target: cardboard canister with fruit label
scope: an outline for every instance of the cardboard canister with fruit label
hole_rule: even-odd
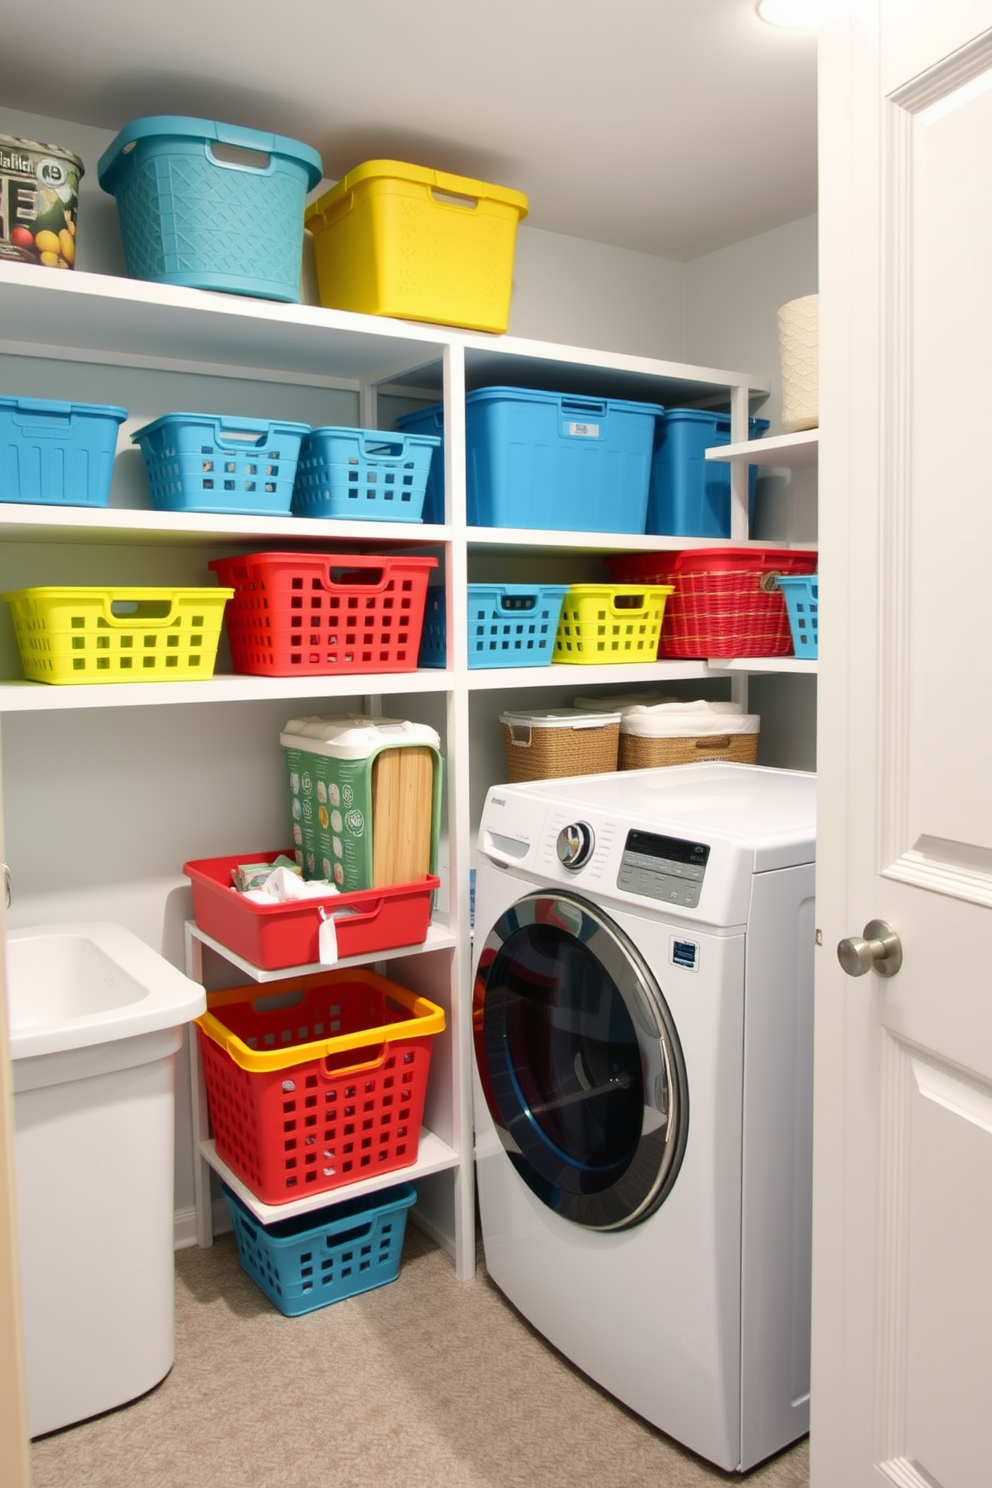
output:
[[[62,269],[73,268],[75,261],[79,180],[84,172],[83,162],[74,153],[56,145],[0,134],[0,262],[21,262]]]

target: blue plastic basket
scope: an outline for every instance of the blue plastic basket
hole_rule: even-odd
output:
[[[731,473],[729,464],[705,461],[705,449],[730,444],[730,415],[694,409],[667,409],[658,422],[652,464],[647,519],[648,534],[729,538],[731,533],[730,516]],[[753,523],[758,466],[749,466],[749,522]],[[769,428],[769,420],[753,418],[749,419],[749,438],[756,439]]]
[[[664,410],[658,405],[508,387],[491,387],[470,392],[465,399],[466,419],[468,520],[471,525],[535,529],[643,533],[645,529],[655,422]],[[443,416],[440,405],[397,419],[400,428],[426,427]],[[432,501],[436,504],[438,484],[443,492],[442,462],[432,470]]]
[[[303,424],[180,412],[163,416],[131,434],[132,442],[141,448],[154,509],[167,511],[263,515],[289,514],[301,442],[310,426]]]
[[[424,409],[404,415],[396,419],[396,426],[399,431],[431,437],[437,440],[432,456],[426,484],[423,508],[423,522],[442,524],[444,520],[444,494],[443,405],[435,405]]]
[[[776,581],[784,595],[794,651],[797,658],[818,659],[818,574],[813,574],[783,576],[779,575]]]
[[[108,506],[119,425],[127,418],[127,410],[118,407],[18,397],[0,396],[0,501],[55,505]]]
[[[310,517],[421,522],[427,481],[433,455],[440,442],[438,438],[343,427],[323,427],[311,430],[301,450],[292,507],[297,515]]]
[[[550,665],[562,601],[570,586],[469,583],[467,587],[467,640],[469,669]],[[424,667],[444,667],[446,663],[446,609],[444,587],[428,588],[418,665]]]
[[[411,1185],[397,1185],[366,1197],[352,1199],[264,1226],[225,1184],[221,1190],[230,1210],[241,1266],[285,1316],[297,1316],[394,1281],[398,1274],[408,1211],[416,1200],[416,1191]]]
[[[128,275],[138,279],[294,302],[299,301],[305,196],[323,177],[320,154],[301,142],[281,136],[202,119],[177,116],[154,116],[133,121],[120,132],[97,163],[100,186],[116,198]]]

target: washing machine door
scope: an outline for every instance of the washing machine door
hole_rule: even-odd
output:
[[[688,1100],[683,1057],[671,1015],[653,974],[625,932],[597,907],[577,896],[548,890],[528,894],[501,916],[482,946],[474,985],[473,1024],[476,1057],[483,1091],[504,1148],[523,1180],[548,1207],[575,1223],[597,1230],[616,1230],[640,1223],[659,1207],[675,1183],[685,1146],[688,1124]]]

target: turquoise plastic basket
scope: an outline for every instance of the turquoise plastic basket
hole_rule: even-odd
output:
[[[394,1281],[398,1274],[408,1212],[416,1200],[416,1190],[410,1185],[396,1185],[367,1197],[350,1200],[264,1226],[225,1184],[221,1188],[231,1214],[241,1266],[285,1316],[298,1316]]]
[[[134,432],[130,439],[141,448],[154,509],[167,511],[263,515],[287,515],[290,510],[301,440],[310,431],[307,424],[173,412]]]
[[[293,302],[299,301],[305,196],[322,178],[321,158],[310,146],[282,136],[201,119],[178,116],[154,116],[134,121],[122,130],[97,163],[101,187],[116,198],[128,275],[144,280]]]
[[[344,427],[323,427],[311,430],[301,449],[293,499],[293,512],[304,517],[421,522],[428,476],[434,452],[440,444],[440,438]]]
[[[550,665],[552,659],[555,637],[563,598],[568,591],[568,585],[472,584],[467,585],[466,624],[469,669]],[[420,667],[446,667],[447,650],[445,590],[443,586],[428,588],[418,661]]]
[[[2,396],[0,400],[0,501],[53,505],[108,506],[119,425],[128,417],[125,409],[113,406]]]
[[[779,575],[776,581],[784,596],[794,650],[797,658],[818,659],[818,574],[813,574],[786,576]]]

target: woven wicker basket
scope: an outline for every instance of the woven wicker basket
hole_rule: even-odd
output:
[[[540,715],[502,715],[502,721],[508,781],[512,783],[615,771],[617,767],[620,727],[619,715],[601,715],[592,726],[587,722],[572,726],[549,714],[546,726],[542,726]]]
[[[618,770],[627,770],[686,764],[709,760],[723,760],[735,763],[754,764],[757,759],[758,733],[747,733],[653,738],[621,732],[618,751]]]

